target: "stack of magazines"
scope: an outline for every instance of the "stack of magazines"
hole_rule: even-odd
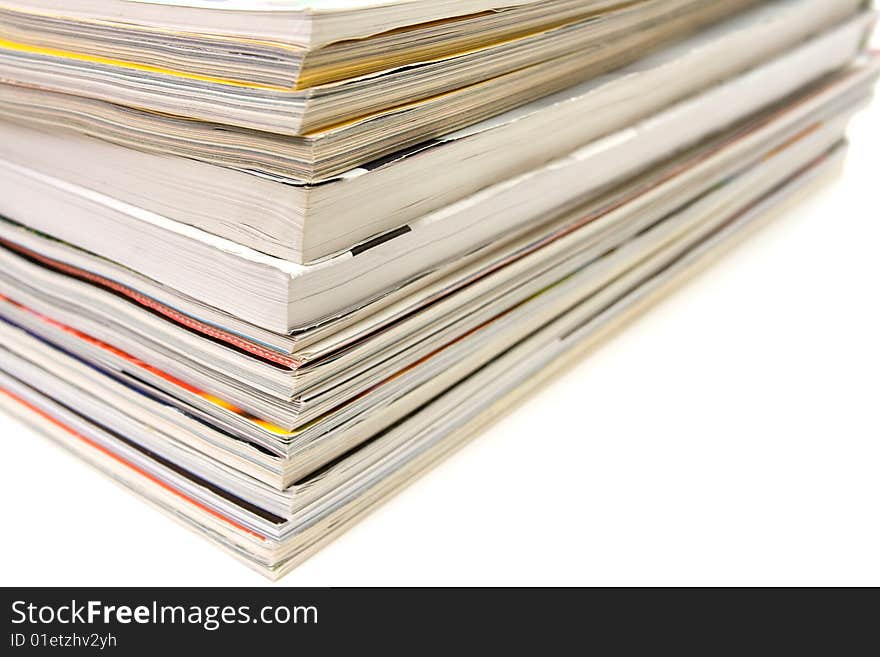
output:
[[[880,66],[864,49],[875,18],[862,0],[6,0],[0,4],[0,403],[126,487],[271,578],[283,575],[503,413],[528,399],[542,383],[841,165],[849,119],[869,101]]]

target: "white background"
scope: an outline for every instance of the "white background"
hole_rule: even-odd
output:
[[[284,579],[283,585],[880,585],[880,210],[880,104],[876,104],[852,126],[853,147],[844,177],[759,233],[629,327],[526,404]],[[0,436],[6,443],[0,469],[4,527],[0,579],[1,585],[259,585],[268,583],[198,536],[182,528],[21,424],[0,415]]]

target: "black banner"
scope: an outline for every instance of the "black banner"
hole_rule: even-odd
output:
[[[163,650],[178,654],[192,648],[250,655],[260,648],[338,653],[343,646],[410,654],[441,649],[468,653],[476,636],[496,647],[507,646],[549,654],[565,647],[565,654],[601,644],[623,653],[647,646],[696,647],[738,646],[749,651],[784,648],[807,638],[812,648],[827,647],[837,653],[859,644],[859,628],[866,632],[876,622],[876,593],[867,591],[623,589],[561,590],[525,589],[276,589],[3,589],[4,654],[65,654],[69,651],[126,654]]]

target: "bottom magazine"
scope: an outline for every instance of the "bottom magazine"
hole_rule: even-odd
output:
[[[138,433],[138,424],[108,402],[85,394],[72,374],[80,365],[74,356],[26,328],[6,320],[0,323],[0,404],[177,520],[208,537],[248,565],[274,579],[284,575],[400,489],[528,397],[606,337],[659,300],[741,238],[839,169],[846,149],[838,132],[817,130],[787,144],[788,155],[771,154],[749,172],[725,182],[713,192],[686,205],[607,254],[528,299],[529,308],[546,319],[541,326],[391,426],[281,491],[181,445],[153,445]],[[607,273],[590,295],[559,313],[557,305],[582,284],[586,272],[595,279],[599,270]]]

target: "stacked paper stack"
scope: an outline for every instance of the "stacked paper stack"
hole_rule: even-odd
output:
[[[869,100],[879,65],[862,51],[873,20],[864,0],[271,0],[2,0],[0,15],[0,401],[101,470],[269,576],[279,577],[530,392],[568,360],[640,310],[767,215],[840,165],[848,119]]]

